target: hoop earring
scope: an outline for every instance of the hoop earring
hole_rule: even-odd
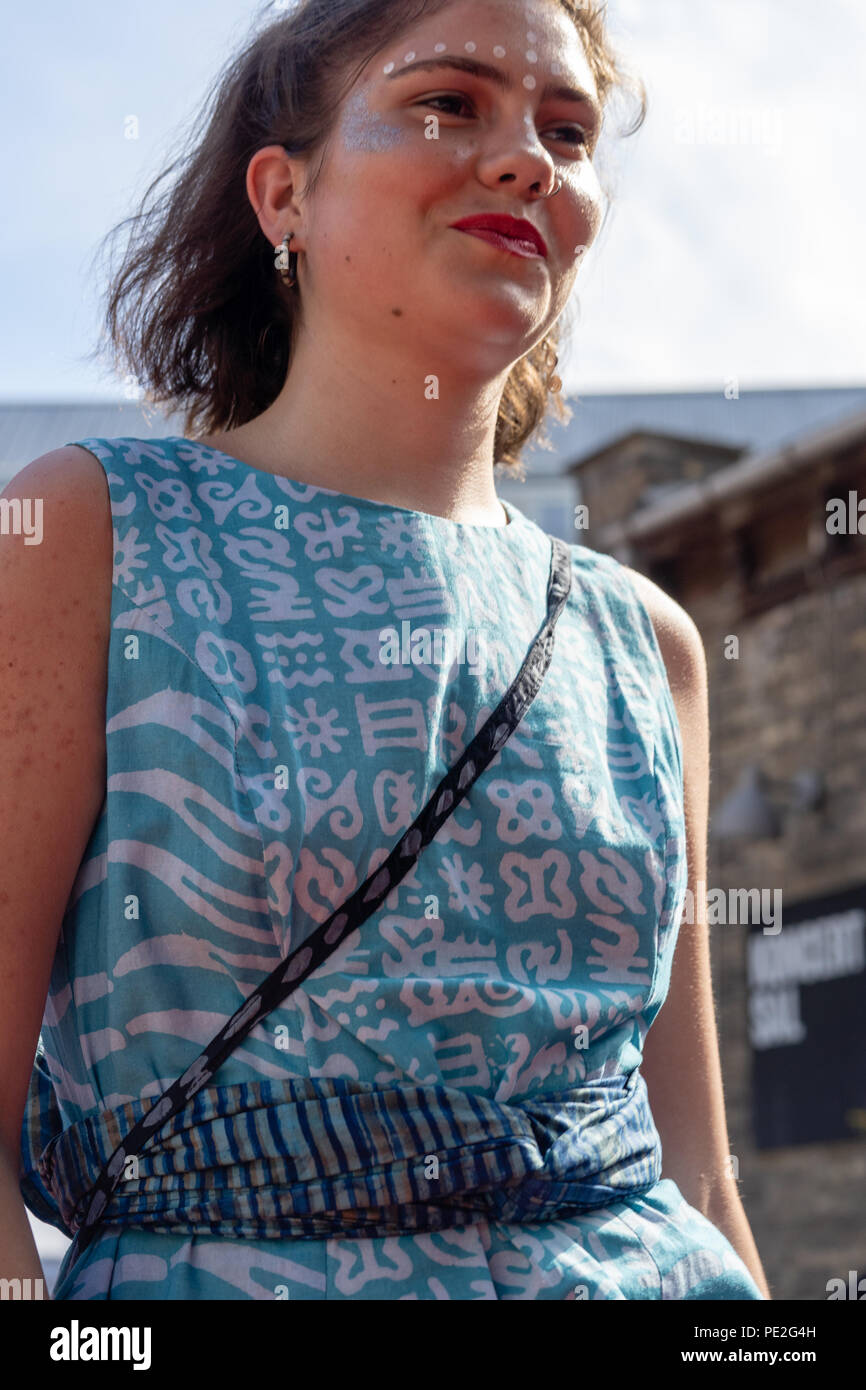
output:
[[[548,381],[547,383],[549,392],[553,394],[560,394],[563,388],[563,384],[557,369],[559,365],[559,355],[557,351],[548,344],[548,349],[552,356],[552,360],[548,376]]]
[[[295,234],[291,232],[285,236],[280,244],[275,249],[275,266],[279,273],[284,284],[289,288],[296,287],[298,283],[297,276],[297,265],[298,253],[290,251],[290,244]]]

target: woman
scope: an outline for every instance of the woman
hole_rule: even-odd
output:
[[[261,33],[224,76],[205,133],[169,199],[143,220],[108,304],[112,338],[156,400],[185,403],[187,438],[80,440],[24,468],[7,494],[45,498],[46,546],[4,559],[5,739],[23,722],[27,749],[2,792],[13,876],[4,908],[4,1275],[39,1273],[14,1175],[31,1210],[69,1231],[94,1218],[63,1263],[56,1298],[448,1298],[757,1299],[770,1296],[728,1164],[705,926],[676,932],[686,887],[705,877],[707,721],[703,648],[689,617],[653,585],[601,553],[563,546],[570,570],[544,684],[518,727],[382,905],[264,1018],[247,1010],[263,977],[280,973],[371,877],[485,725],[545,623],[551,539],[494,491],[493,459],[514,470],[557,382],[553,331],[602,216],[593,158],[605,104],[621,78],[596,10],[562,0],[308,1]],[[243,1010],[255,1023],[214,1070],[201,1071],[201,1050]],[[141,1125],[182,1073],[190,1097],[141,1143]],[[43,681],[46,638],[57,683]],[[41,1050],[29,1075],[47,988]]]

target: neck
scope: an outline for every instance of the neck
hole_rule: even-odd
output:
[[[249,423],[209,441],[257,467],[309,483],[470,524],[503,526],[506,518],[496,495],[493,473],[494,439],[500,398],[510,365],[495,380],[471,378],[465,362],[435,360],[431,351],[424,352],[425,363],[405,352],[366,350],[361,354],[338,336],[315,338],[301,331],[283,389],[272,405]]]

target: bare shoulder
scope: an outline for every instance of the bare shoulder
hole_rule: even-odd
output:
[[[114,543],[108,482],[101,464],[88,450],[69,444],[38,457],[18,471],[0,493],[0,639],[6,658],[2,679],[3,700],[17,702],[26,695],[38,710],[53,711],[58,721],[71,702],[71,686],[60,701],[60,668],[74,682],[79,716],[87,719],[100,734],[99,708],[110,638]]]
[[[7,498],[44,497],[45,491],[49,493],[53,502],[71,506],[83,506],[90,510],[104,499],[106,515],[110,518],[110,504],[107,480],[101,463],[89,450],[77,445],[65,445],[40,456],[20,469],[5,485],[0,495]]]
[[[0,542],[0,562],[6,586],[27,583],[54,585],[63,580],[62,593],[68,593],[74,602],[89,585],[102,613],[106,610],[104,600],[110,600],[113,557],[113,532],[108,484],[101,462],[87,450],[75,445],[67,445],[40,456],[19,470],[4,487],[0,496],[4,501],[5,527]],[[77,592],[73,596],[66,585],[74,586]]]
[[[696,625],[688,613],[668,594],[653,581],[641,573],[622,565],[649,613],[667,671],[672,693],[689,693],[706,685],[706,659],[703,641]]]

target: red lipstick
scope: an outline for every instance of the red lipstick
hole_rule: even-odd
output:
[[[548,251],[540,232],[527,220],[514,218],[505,214],[491,213],[471,216],[452,224],[453,228],[480,237],[509,252],[529,258],[547,258]]]

